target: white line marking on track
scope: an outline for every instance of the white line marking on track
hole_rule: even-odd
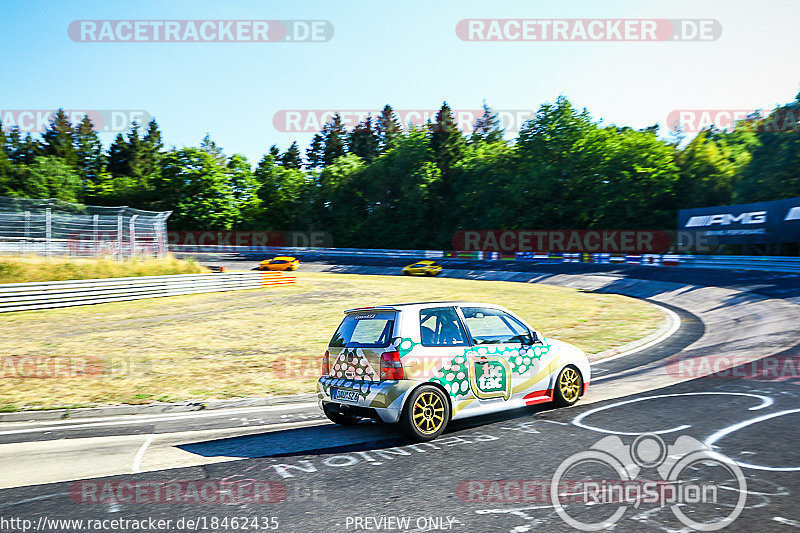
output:
[[[766,420],[789,414],[800,413],[800,409],[791,409],[765,415],[752,419],[743,421],[733,425],[721,429],[707,438],[703,443],[712,448],[720,448],[714,444],[731,433],[743,428],[760,422]],[[790,467],[772,467],[752,464],[739,461],[735,461],[740,467],[758,470],[781,472],[800,471],[800,466]]]
[[[768,407],[774,403],[771,398],[761,395],[748,393],[726,392],[694,392],[692,393],[678,393],[650,396],[622,401],[592,409],[577,416],[571,423],[581,428],[603,433],[619,435],[637,436],[645,433],[662,434],[674,432],[688,429],[692,425],[683,425],[673,428],[665,430],[642,432],[623,432],[608,430],[581,423],[584,418],[595,413],[624,405],[635,403],[652,399],[671,397],[709,395],[724,395],[745,396],[757,398],[762,400],[761,404],[754,407],[748,408],[748,410],[758,410]]]
[[[142,445],[137,452],[132,465],[131,469],[133,473],[137,473],[141,472],[141,465],[144,454],[148,447],[151,443],[156,435],[153,434],[149,434]]]
[[[771,520],[787,525],[792,526],[796,528],[800,528],[800,522],[793,520],[788,519],[781,517],[773,517],[773,519]]]

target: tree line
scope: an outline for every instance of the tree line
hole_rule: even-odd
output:
[[[227,155],[207,134],[198,147],[166,148],[156,119],[145,126],[136,124],[104,149],[89,117],[73,125],[62,109],[56,112],[40,138],[0,126],[0,196],[51,198],[97,205],[126,205],[141,209],[174,211],[168,225],[173,229],[312,230],[330,232],[337,246],[404,248],[449,248],[452,234],[459,229],[674,229],[678,209],[800,196],[800,131],[786,117],[800,117],[800,94],[795,101],[738,122],[732,131],[707,128],[686,144],[679,133],[664,139],[657,136],[658,125],[640,129],[601,123],[563,97],[540,106],[534,118],[524,124],[515,138],[507,138],[497,114],[484,102],[483,113],[469,133],[458,130],[451,108],[444,102],[434,119],[423,125],[404,128],[389,104],[349,130],[337,114],[315,135],[305,153],[295,141],[283,152],[273,144],[254,167],[242,154]]]

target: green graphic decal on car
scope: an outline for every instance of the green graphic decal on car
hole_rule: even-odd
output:
[[[536,364],[538,360],[550,350],[550,344],[540,346],[516,348],[504,347],[499,349],[495,347],[466,348],[463,355],[457,356],[436,371],[430,381],[441,384],[450,395],[457,398],[468,395],[470,390],[479,398],[500,397],[507,399],[510,395],[512,375],[522,376],[531,370]],[[499,373],[503,384],[501,392],[483,390],[480,385],[475,367],[471,361],[475,358],[479,359],[502,360],[502,369],[498,368],[496,364],[491,365],[495,376]],[[473,376],[476,378],[473,385]]]

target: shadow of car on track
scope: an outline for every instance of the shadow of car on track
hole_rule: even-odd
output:
[[[363,421],[357,425],[345,427],[330,424],[288,429],[192,443],[176,446],[181,450],[205,457],[224,457],[247,458],[282,457],[305,455],[317,455],[382,449],[414,444],[414,441],[399,432],[399,428],[394,425]],[[549,405],[543,405],[510,410],[502,413],[473,417],[468,419],[451,422],[444,435],[481,427],[495,423],[524,418],[529,418],[534,414],[552,409]]]

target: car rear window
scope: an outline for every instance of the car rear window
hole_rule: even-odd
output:
[[[384,348],[390,344],[393,333],[395,318],[395,312],[380,311],[382,312],[367,312],[347,315],[342,322],[328,345],[334,347],[367,348]]]

